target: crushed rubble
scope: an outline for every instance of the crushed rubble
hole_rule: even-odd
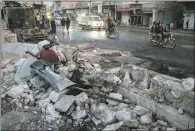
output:
[[[194,85],[194,78],[189,78],[181,80],[146,70],[135,66],[123,65],[120,67],[109,69],[103,69],[99,63],[93,63],[94,57],[83,55],[83,51],[78,51],[84,49],[93,48],[90,44],[86,47],[81,45],[77,46],[61,45],[57,46],[54,48],[60,56],[63,63],[59,63],[55,70],[55,74],[49,70],[50,74],[54,79],[60,83],[53,83],[58,85],[60,90],[56,90],[47,80],[42,78],[38,73],[34,74],[31,70],[30,65],[37,60],[27,59],[22,59],[14,63],[9,59],[2,62],[1,66],[3,79],[2,84],[2,98],[3,125],[7,120],[4,119],[18,119],[18,115],[13,115],[13,118],[8,118],[10,112],[17,114],[16,112],[26,112],[23,114],[29,114],[34,116],[36,120],[30,122],[31,118],[22,118],[19,123],[13,122],[11,126],[6,123],[3,127],[4,130],[11,129],[24,129],[23,126],[27,124],[29,130],[37,129],[52,130],[57,130],[61,129],[66,130],[119,130],[129,130],[133,129],[140,130],[166,130],[187,129],[186,124],[189,117],[187,113],[193,113],[192,110],[194,106],[191,99],[193,95]],[[167,114],[177,115],[179,119],[185,119],[186,121],[183,125],[175,124],[174,120],[170,118]],[[48,43],[48,41],[43,41],[39,43],[39,49],[41,49],[44,44]],[[75,85],[85,90],[80,90],[76,90]],[[173,114],[169,106],[172,108],[176,108]],[[164,109],[164,107],[167,103],[168,107]],[[100,53],[97,58],[102,57]],[[160,104],[155,106],[154,102]],[[27,80],[26,76],[31,76]],[[162,116],[157,118],[155,115]],[[90,92],[95,92],[95,95]],[[103,95],[98,96],[98,93]],[[166,112],[163,110],[169,110]],[[163,116],[166,116],[164,120]],[[194,119],[189,119],[193,121]]]

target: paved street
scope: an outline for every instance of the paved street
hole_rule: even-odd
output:
[[[57,31],[57,35],[59,39],[60,42],[68,44],[83,43],[91,40],[95,40],[96,46],[100,48],[111,49],[115,49],[123,51],[131,51],[132,54],[138,57],[146,59],[155,60],[159,60],[165,62],[167,62],[170,66],[175,67],[177,67],[189,73],[193,73],[194,69],[194,36],[193,34],[189,34],[175,33],[174,36],[176,39],[177,46],[173,49],[169,49],[161,47],[156,47],[150,44],[148,38],[148,33],[149,32],[136,30],[130,31],[123,29],[119,29],[119,31],[120,35],[118,39],[111,39],[106,37],[104,31],[92,30],[94,31],[84,30],[79,29],[81,28],[76,27],[72,27],[69,35],[65,34],[63,37],[62,30],[58,26]]]

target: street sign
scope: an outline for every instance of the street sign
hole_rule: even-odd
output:
[[[102,13],[102,5],[98,5],[98,13]]]

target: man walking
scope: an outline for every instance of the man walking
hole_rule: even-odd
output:
[[[61,23],[63,34],[64,36],[65,28],[65,24],[66,22],[64,18],[62,18]]]
[[[70,21],[70,20],[67,16],[66,25],[67,33],[69,34]]]
[[[186,22],[186,28],[188,31],[189,23],[189,18]]]

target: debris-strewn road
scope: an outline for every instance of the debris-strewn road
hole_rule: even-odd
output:
[[[58,37],[60,42],[73,44],[76,43],[82,43],[86,41],[93,40],[95,40],[96,46],[101,48],[110,49],[115,49],[123,51],[131,51],[132,54],[136,56],[141,58],[155,60],[162,61],[169,64],[169,66],[174,67],[180,68],[181,69],[188,73],[192,73],[193,75],[194,67],[194,35],[192,34],[187,34],[177,33],[173,35],[176,39],[177,46],[173,49],[169,49],[160,47],[155,47],[149,43],[148,37],[148,33],[145,31],[134,30],[130,31],[121,29],[119,31],[120,35],[118,39],[112,39],[106,38],[105,33],[104,31],[100,31],[94,30],[95,31],[85,30],[81,30],[80,28],[76,27],[72,27],[69,35],[65,34],[63,37],[62,31],[58,26],[57,31],[57,35]]]

